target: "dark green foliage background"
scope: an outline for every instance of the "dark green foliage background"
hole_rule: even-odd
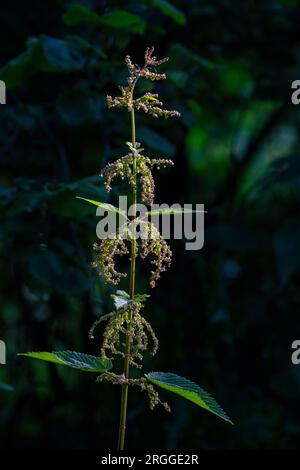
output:
[[[132,1],[76,1],[94,12],[98,17],[63,0],[17,2],[13,0],[0,3],[0,76],[7,84],[7,105],[0,108],[1,284],[0,336],[7,344],[7,365],[0,368],[0,380],[11,385],[14,390],[0,388],[0,446],[7,449],[84,449],[115,448],[121,390],[108,384],[95,384],[94,376],[16,356],[19,351],[70,349],[97,355],[101,338],[99,334],[92,343],[86,334],[95,317],[112,309],[111,292],[90,268],[96,221],[93,208],[74,198],[78,195],[108,201],[98,174],[107,161],[123,154],[130,132],[129,114],[105,109],[105,95],[117,93],[116,84],[124,82],[124,56],[129,52],[138,63],[146,46],[155,44],[159,56],[169,55],[168,81],[157,86],[165,103],[183,112],[180,121],[159,121],[138,115],[138,137],[151,155],[173,158],[176,166],[157,175],[157,202],[205,203],[205,247],[200,251],[185,251],[183,241],[170,242],[175,255],[171,270],[163,276],[144,309],[160,339],[160,351],[155,359],[146,359],[145,370],[171,371],[190,378],[211,393],[235,422],[235,427],[162,390],[174,410],[170,416],[162,408],[150,413],[146,398],[134,390],[130,392],[127,445],[132,449],[225,449],[297,448],[300,436],[299,406],[300,368],[291,364],[291,342],[299,336],[300,201],[299,110],[290,101],[292,79],[300,79],[300,6],[297,0],[199,0],[168,2],[162,0]],[[139,265],[138,292],[148,292],[147,267]],[[108,198],[112,204],[124,189],[120,184]],[[84,15],[86,22],[70,26]]]

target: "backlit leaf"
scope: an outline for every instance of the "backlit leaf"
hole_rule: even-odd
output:
[[[92,204],[102,208],[106,210],[107,211],[120,214],[121,215],[126,218],[126,212],[112,205],[107,203],[103,203],[96,201],[92,200],[77,196],[77,199],[81,199]]]
[[[223,419],[233,424],[227,415],[212,397],[195,383],[185,378],[172,373],[156,372],[152,372],[146,375],[146,378],[152,383],[162,388],[170,391],[181,396]]]
[[[66,366],[80,370],[90,372],[102,372],[108,370],[112,368],[112,363],[108,360],[103,360],[97,357],[90,355],[76,352],[72,351],[55,351],[51,353],[49,352],[33,352],[18,354],[20,356],[24,356],[42,360],[44,361],[51,362],[61,365]]]

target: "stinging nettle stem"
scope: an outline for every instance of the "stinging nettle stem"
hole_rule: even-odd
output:
[[[123,450],[124,446],[126,429],[127,407],[128,399],[128,383],[124,383],[122,386],[121,405],[119,429],[118,442],[118,450]],[[134,301],[135,285],[135,277],[136,255],[136,240],[134,236],[131,241],[131,254],[130,277],[130,298]],[[129,367],[131,340],[131,336],[130,332],[131,328],[132,312],[131,311],[127,328],[126,342],[125,349],[124,368],[123,372],[126,379],[129,379]],[[136,217],[137,191],[136,159],[136,155],[134,151],[133,169],[134,177],[133,200],[133,216]],[[132,145],[134,149],[136,145],[135,115],[132,107],[131,114]]]

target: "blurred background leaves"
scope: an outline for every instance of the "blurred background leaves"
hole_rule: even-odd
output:
[[[165,67],[169,80],[157,87],[169,109],[180,109],[183,118],[172,122],[156,121],[139,114],[137,137],[150,155],[172,157],[176,167],[156,175],[158,202],[205,203],[205,247],[199,252],[186,252],[182,241],[171,242],[174,253],[173,267],[162,279],[144,309],[161,341],[158,357],[146,361],[146,370],[172,371],[187,376],[211,392],[235,422],[234,428],[174,398],[172,416],[161,410],[150,413],[145,397],[132,390],[129,404],[128,447],[144,449],[297,448],[300,436],[299,405],[300,369],[290,363],[291,343],[297,336],[300,262],[299,181],[299,111],[290,101],[291,82],[300,76],[299,2],[295,0],[200,0],[182,1],[148,0],[143,2],[111,0],[21,2],[3,0],[1,9],[0,78],[7,84],[7,104],[0,108],[1,297],[0,336],[7,344],[7,364],[0,369],[1,448],[60,448],[73,449],[114,447],[118,422],[120,390],[107,384],[95,384],[92,377],[15,357],[19,351],[69,349],[95,354],[99,351],[100,335],[92,343],[86,334],[95,317],[112,309],[109,289],[90,267],[97,220],[93,208],[74,198],[80,196],[108,202],[99,174],[105,163],[125,153],[130,132],[128,113],[107,111],[105,104],[106,93],[114,94],[125,77],[123,58],[128,53],[139,63],[146,46],[154,44],[159,57],[170,55],[170,62]],[[146,266],[139,266],[138,292],[148,292]],[[122,184],[109,195],[110,203],[116,203],[118,194],[126,191]]]

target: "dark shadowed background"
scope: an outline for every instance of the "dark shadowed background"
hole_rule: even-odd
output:
[[[171,415],[158,408],[151,413],[145,395],[130,389],[127,446],[132,449],[292,449],[300,444],[300,368],[291,363],[291,342],[299,337],[300,201],[299,110],[290,102],[292,80],[300,79],[300,6],[298,0],[261,0],[115,1],[11,0],[0,3],[0,77],[7,85],[7,104],[0,107],[1,282],[0,337],[7,344],[7,365],[0,367],[0,446],[5,449],[98,449],[115,447],[119,415],[120,387],[95,383],[95,376],[15,356],[20,351],[69,349],[97,355],[102,335],[91,341],[86,334],[94,319],[112,309],[111,288],[106,286],[91,268],[96,219],[93,207],[75,199],[76,194],[113,203],[125,186],[119,185],[108,197],[98,174],[107,161],[126,153],[125,143],[130,137],[130,120],[127,112],[107,110],[104,96],[117,93],[117,85],[125,82],[124,56],[129,52],[136,62],[142,61],[145,46],[155,45],[158,56],[170,55],[170,62],[164,67],[169,79],[157,87],[167,107],[181,110],[181,120],[164,121],[137,114],[137,138],[151,155],[174,159],[175,167],[156,174],[156,202],[205,203],[205,245],[201,251],[185,251],[183,241],[170,241],[174,254],[172,268],[163,275],[145,310],[161,342],[158,356],[145,360],[145,370],[172,371],[194,380],[214,396],[236,424],[232,426],[190,403],[161,392],[174,409]],[[149,292],[146,266],[138,267],[138,292]]]

